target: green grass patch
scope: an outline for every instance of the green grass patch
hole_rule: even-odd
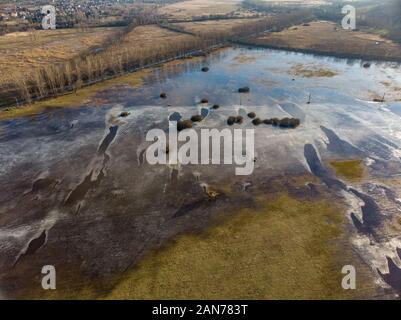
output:
[[[336,174],[337,175],[348,180],[353,181],[357,181],[363,178],[364,174],[364,169],[363,165],[362,160],[348,160],[344,161],[331,161],[330,164],[334,169]]]

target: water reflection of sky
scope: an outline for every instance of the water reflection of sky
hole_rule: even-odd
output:
[[[171,105],[194,105],[204,97],[208,98],[211,103],[218,103],[226,105],[240,104],[259,105],[269,104],[274,100],[291,100],[295,102],[306,101],[310,92],[315,102],[325,102],[329,101],[341,103],[355,102],[355,97],[364,100],[371,100],[374,95],[381,96],[392,89],[384,86],[382,82],[388,82],[394,87],[401,87],[401,76],[400,67],[397,63],[383,62],[372,63],[371,68],[363,68],[363,60],[350,60],[263,49],[237,48],[216,53],[200,62],[189,62],[169,68],[161,68],[155,71],[148,81],[148,96],[141,95],[129,100],[131,105],[145,105],[149,104],[162,105],[167,103]],[[311,67],[329,69],[339,74],[330,78],[326,77],[306,78],[291,74],[291,68],[300,63],[307,68]],[[251,90],[250,94],[238,95],[237,91],[240,86],[249,86]],[[159,101],[158,92],[168,92],[168,101]],[[200,71],[202,65],[208,65],[211,69],[206,73]]]
[[[97,94],[106,98],[104,106],[95,108],[89,103],[86,107],[70,109],[49,109],[38,115],[0,122],[0,143],[6,143],[18,138],[51,136],[56,139],[73,141],[77,137],[68,132],[74,120],[85,121],[86,125],[82,126],[80,134],[89,134],[94,130],[100,130],[104,125],[104,114],[113,104],[121,104],[127,108],[152,105],[166,107],[189,106],[197,106],[200,114],[204,105],[198,104],[202,98],[208,98],[209,106],[216,104],[226,107],[242,105],[249,106],[266,106],[265,116],[280,116],[284,110],[301,118],[305,116],[290,104],[298,105],[305,112],[319,120],[325,113],[325,106],[332,104],[334,109],[330,111],[332,119],[332,124],[353,125],[355,113],[359,116],[359,120],[373,117],[373,111],[385,115],[401,116],[401,102],[396,102],[383,105],[371,103],[371,93],[375,92],[380,95],[389,90],[381,82],[390,82],[392,87],[401,87],[401,78],[400,65],[392,62],[380,62],[372,63],[370,68],[363,68],[363,60],[350,60],[265,49],[231,48],[218,51],[207,56],[157,68],[145,80],[145,84],[138,88],[126,86],[111,87],[105,91],[101,91]],[[307,78],[291,74],[291,69],[300,63],[307,68],[311,66],[335,71],[337,75],[333,77]],[[238,87],[249,86],[251,90],[246,94],[238,94]],[[307,107],[306,102],[310,93],[314,106]],[[159,99],[160,92],[167,92],[167,99]],[[202,65],[210,68],[208,72],[201,72]],[[380,126],[386,123],[387,119],[381,119]],[[282,110],[276,110],[279,104]]]

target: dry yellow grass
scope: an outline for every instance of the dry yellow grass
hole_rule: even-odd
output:
[[[295,64],[290,70],[290,73],[295,76],[299,76],[308,78],[317,77],[333,77],[337,75],[335,71],[316,65]]]
[[[226,32],[231,31],[232,28],[254,21],[258,21],[258,18],[251,18],[249,19],[230,19],[212,20],[208,21],[188,22],[177,23],[173,25],[175,25],[182,28],[187,31],[194,33],[202,33],[217,32],[215,33],[222,32]]]
[[[182,48],[190,47],[201,40],[193,36],[175,32],[153,25],[135,27],[130,33],[126,34],[119,44],[108,46],[106,50],[97,55],[91,55],[99,59],[101,58],[105,61],[115,61],[122,69],[123,60],[131,56],[144,60],[139,62],[143,62],[146,58],[153,57],[156,61],[159,54],[161,56],[167,52],[172,51],[177,47]],[[40,66],[45,59],[46,61],[45,65],[56,64],[62,60],[70,60],[73,56],[71,49],[67,54],[58,47],[55,41],[49,43],[39,37],[38,41],[42,41],[41,47],[53,46],[49,54],[54,56],[50,59],[45,58],[47,52],[40,49],[32,55],[32,59],[28,61],[27,57],[23,58],[19,57],[16,64],[12,64],[13,55],[9,52],[9,55],[3,56],[4,63],[9,65],[9,70],[3,68],[9,75],[8,80],[16,84],[23,74],[26,80],[32,78],[29,75],[35,68]],[[34,112],[44,103],[40,103],[32,106],[24,107],[19,110],[14,108],[5,112],[1,112],[0,118],[7,118]],[[89,44],[81,45],[85,38],[77,40],[71,40],[67,38],[59,45],[66,46],[74,44],[82,50],[87,49]],[[28,45],[26,41],[17,37],[17,40],[12,44],[7,45],[13,48],[20,46],[21,51],[15,54],[27,54],[23,48]],[[55,100],[62,101],[62,106],[66,105],[65,101],[71,101],[72,105],[76,105],[76,98],[71,100],[71,95],[67,95],[68,98],[62,97]],[[75,34],[70,31],[69,36]],[[91,90],[85,89],[84,93]],[[94,44],[93,39],[90,48]],[[85,68],[85,63],[81,70]],[[13,38],[13,35],[7,36]],[[62,52],[63,56],[59,56]],[[7,82],[7,78],[3,81]],[[56,102],[53,99],[52,103]],[[62,71],[66,70],[61,68]]]
[[[359,31],[348,31],[343,29],[335,23],[322,21],[313,22],[308,26],[301,25],[289,28],[277,33],[267,33],[253,40],[256,44],[273,46],[274,47],[305,50],[324,53],[329,53],[347,55],[352,54],[393,59],[400,59],[401,55],[401,45],[384,38],[377,35]]]
[[[238,10],[240,4],[240,0],[187,0],[189,1],[184,1],[165,6],[161,10],[161,12],[172,16],[178,18],[189,18],[195,16],[213,15],[220,14],[227,14],[234,11]]]
[[[260,1],[270,5],[289,6],[316,6],[321,5],[327,3],[327,1],[323,0],[262,0]]]
[[[29,74],[36,68],[44,66],[50,63],[59,63],[69,60],[83,51],[94,47],[101,46],[106,39],[120,30],[120,28],[91,28],[85,30],[77,29],[39,30],[28,32],[22,32],[7,34],[0,37],[0,86],[14,80],[16,75]]]
[[[122,45],[127,45],[136,46],[139,48],[150,48],[164,44],[167,45],[171,42],[176,41],[183,41],[193,39],[193,36],[179,33],[162,28],[155,25],[148,25],[146,26],[141,26],[137,27],[126,36]]]
[[[72,58],[81,52],[88,49],[99,46],[109,37],[116,33],[121,28],[91,28],[84,31],[77,29],[43,30],[31,32],[24,32],[9,34],[0,37],[0,86],[14,80],[16,75],[27,74],[32,72],[35,68],[66,61]],[[125,37],[124,41],[120,46],[121,49],[124,45],[143,49],[162,44],[167,44],[173,40],[184,41],[192,36],[177,33],[155,26],[139,26],[132,31]]]

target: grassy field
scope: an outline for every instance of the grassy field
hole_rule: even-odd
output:
[[[318,21],[305,25],[300,25],[288,28],[280,32],[274,33],[267,33],[258,37],[253,39],[252,42],[259,45],[266,45],[279,48],[293,49],[339,55],[355,55],[377,57],[385,59],[400,59],[401,55],[401,45],[377,35],[360,31],[349,31],[341,29],[341,27],[331,22]]]
[[[15,76],[25,75],[30,73],[36,68],[45,66],[50,63],[58,63],[66,61],[84,51],[92,48],[101,47],[104,41],[109,37],[118,32],[121,28],[92,28],[83,30],[79,28],[75,29],[37,30],[30,32],[20,32],[8,34],[0,36],[0,86],[9,82],[15,80]]]
[[[141,48],[146,48],[151,49],[152,47],[156,47],[160,45],[167,45],[171,42],[179,41],[180,42],[184,42],[187,40],[193,39],[192,35],[182,34],[162,28],[156,25],[148,25],[146,26],[141,26],[137,27],[127,35],[124,39],[122,45],[131,46],[137,46]]]
[[[163,13],[175,18],[186,19],[196,16],[219,15],[228,14],[232,12],[240,10],[240,0],[188,0],[186,1],[178,2],[164,7],[160,10],[162,14]]]
[[[333,168],[335,172],[339,177],[344,178],[350,181],[355,181],[355,182],[359,181],[363,178],[364,174],[364,167],[362,161],[363,160],[349,160],[345,161],[331,161],[330,164]]]
[[[189,22],[185,22],[173,24],[175,26],[182,28],[183,30],[198,34],[214,32],[218,33],[225,32],[230,32],[234,28],[245,24],[253,21],[257,21],[260,19],[257,18],[253,19],[229,19],[213,20],[205,21]]]
[[[261,2],[268,5],[277,6],[316,6],[320,5],[325,4],[329,1],[323,0],[260,0],[260,2]]]
[[[301,200],[292,197],[285,192],[261,195],[256,198],[256,208],[239,210],[216,220],[210,228],[200,233],[190,234],[183,234],[174,238],[160,249],[148,252],[136,266],[122,274],[116,274],[107,281],[98,281],[83,276],[70,265],[64,270],[62,266],[58,270],[59,277],[58,290],[45,291],[37,289],[27,290],[23,298],[50,299],[336,299],[365,298],[374,294],[374,285],[369,268],[362,264],[346,240],[345,213],[344,209],[323,198],[312,200]],[[343,290],[341,284],[342,277],[341,268],[348,263],[354,265],[358,271],[357,290]]]
[[[362,297],[373,287],[366,273],[361,272],[357,291],[344,291],[341,286],[341,266],[350,259],[354,259],[351,249],[342,245],[344,215],[342,210],[325,201],[300,201],[292,198],[284,193],[271,198],[264,196],[259,197],[257,210],[242,210],[222,223],[199,235],[183,235],[177,238],[163,250],[149,253],[137,267],[124,277],[107,298],[126,299],[220,299],[318,299]]]

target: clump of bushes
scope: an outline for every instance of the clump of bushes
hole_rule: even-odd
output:
[[[263,122],[264,124],[268,125],[272,124],[272,120],[270,119],[264,119]]]
[[[263,123],[268,125],[279,126],[283,128],[295,128],[299,126],[300,124],[300,119],[296,118],[291,118],[285,117],[287,118],[280,119],[276,118],[268,119],[263,120]],[[256,120],[255,118],[254,122]]]
[[[256,126],[261,124],[262,122],[263,121],[259,118],[256,118],[252,120],[253,125],[255,125]]]
[[[253,112],[251,112],[247,114],[248,117],[252,119],[256,117],[256,114]]]
[[[227,120],[227,124],[231,126],[231,125],[236,124],[242,124],[243,122],[243,117],[241,116],[229,116]]]
[[[209,70],[209,68],[208,67],[204,67],[200,70],[203,72],[208,72]]]
[[[250,92],[250,88],[246,86],[244,87],[242,87],[238,89],[238,92],[241,93],[246,93]]]
[[[227,124],[231,126],[232,125],[236,122],[236,117],[232,116],[229,116],[227,120]]]
[[[300,120],[296,118],[284,118],[280,120],[279,125],[280,127],[287,128],[295,128],[299,126],[300,124]]]
[[[164,92],[163,91],[160,95],[160,98],[164,99],[167,98],[167,94]]]
[[[179,120],[177,123],[177,130],[180,131],[181,131],[188,128],[192,128],[193,125],[191,120]]]
[[[269,119],[271,120],[271,124],[274,126],[278,126],[280,121],[278,118],[271,118],[273,119]]]
[[[208,103],[208,99],[206,98],[202,98],[201,101],[201,103]]]
[[[194,122],[199,122],[203,120],[203,117],[200,115],[195,115],[191,117],[191,121]]]
[[[215,104],[211,107],[214,109],[218,109],[220,106],[217,104]]]
[[[244,123],[243,122],[243,117],[241,116],[237,116],[235,119],[235,123],[240,124]]]

